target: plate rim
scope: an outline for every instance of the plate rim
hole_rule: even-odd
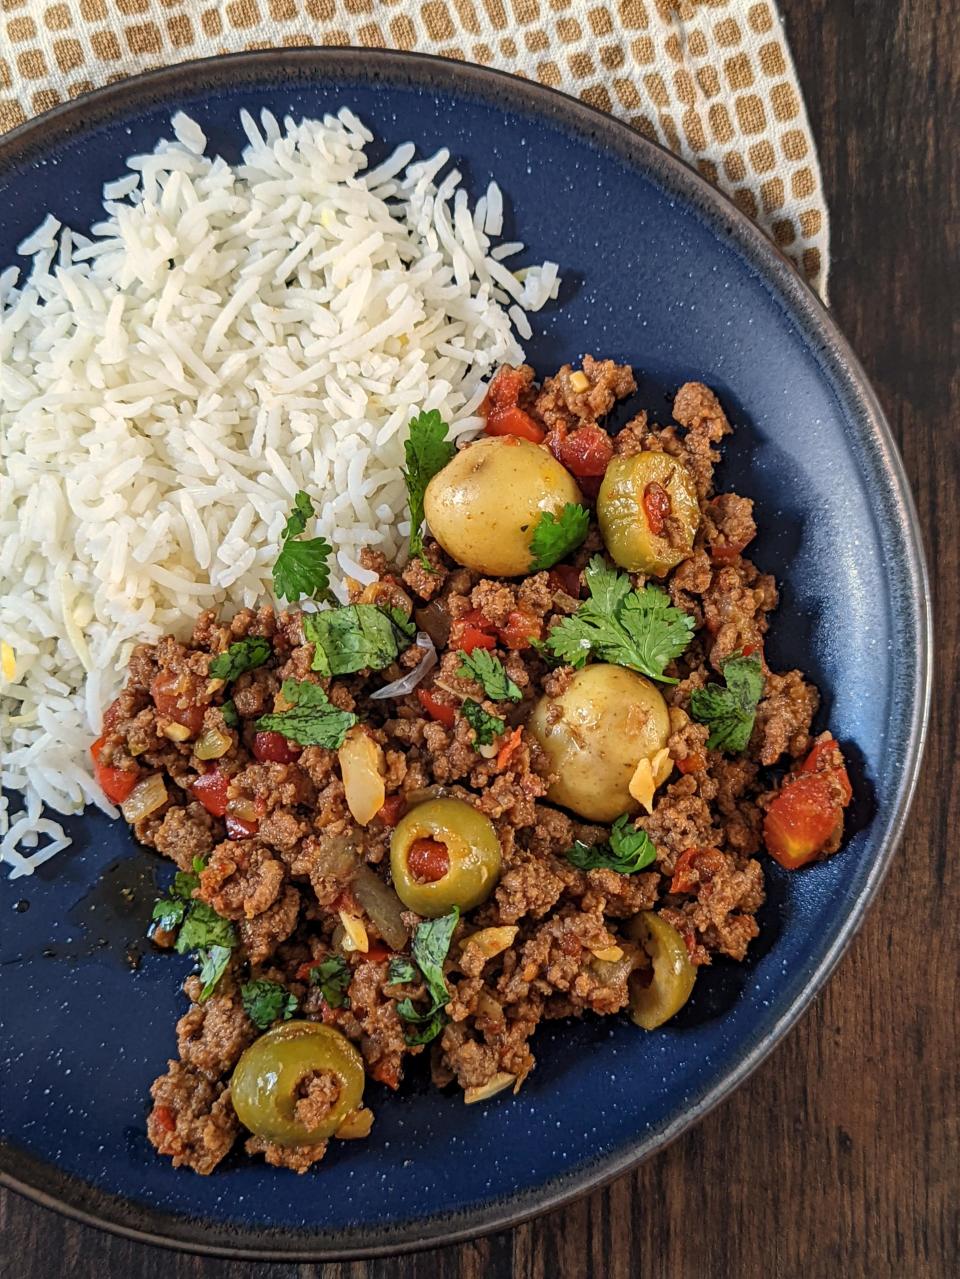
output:
[[[213,1233],[208,1222],[139,1206],[0,1141],[0,1185],[78,1222],[144,1243],[195,1254],[247,1260],[303,1262],[383,1257],[464,1241],[511,1227],[563,1206],[627,1173],[702,1119],[744,1082],[791,1030],[821,990],[863,922],[899,844],[916,789],[926,741],[932,684],[933,618],[928,574],[916,508],[900,453],[876,393],[835,319],[778,247],[725,194],[709,184],[693,167],[625,122],[560,91],[499,70],[429,54],[347,46],[301,48],[269,48],[192,60],[148,71],[79,96],[29,120],[0,137],[0,177],[44,149],[49,140],[60,141],[149,100],[155,90],[165,97],[180,84],[187,91],[241,79],[262,80],[289,65],[298,70],[349,72],[372,80],[408,77],[428,86],[437,77],[447,91],[468,84],[481,98],[492,89],[506,108],[517,106],[590,135],[601,149],[613,150],[684,196],[714,230],[724,222],[737,250],[786,305],[806,338],[820,337],[820,357],[835,382],[834,393],[856,406],[879,451],[877,470],[887,482],[916,624],[912,710],[898,800],[860,893],[809,980],[766,1033],[739,1062],[671,1124],[584,1169],[470,1210],[423,1217],[398,1229],[362,1227],[325,1240],[309,1229],[284,1228],[274,1231],[216,1225],[217,1239],[206,1243],[199,1233]],[[123,1216],[149,1219],[150,1225],[130,1224]]]

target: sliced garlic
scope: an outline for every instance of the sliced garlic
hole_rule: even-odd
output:
[[[509,948],[513,943],[518,932],[518,926],[510,925],[482,929],[468,937],[463,945],[463,951],[471,949],[477,952],[485,959],[491,958]]]
[[[673,767],[667,748],[662,748],[652,758],[646,757],[641,759],[629,784],[629,793],[650,815],[653,811],[653,801],[655,789],[669,777]]]
[[[489,1099],[507,1088],[515,1082],[516,1075],[504,1072],[498,1072],[484,1085],[464,1089],[464,1104],[472,1104]]]
[[[594,949],[591,952],[596,959],[605,962],[616,962],[623,958],[624,952],[619,946],[613,945],[604,948]]]
[[[341,910],[338,914],[345,933],[342,946],[345,951],[355,951],[366,953],[370,947],[366,929],[362,921],[358,918],[350,915],[345,911]]]
[[[169,740],[174,742],[181,743],[189,739],[191,735],[190,729],[184,725],[172,721],[165,724],[161,729],[161,734]]]

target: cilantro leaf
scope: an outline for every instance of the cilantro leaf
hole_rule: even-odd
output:
[[[306,681],[284,680],[280,692],[285,701],[291,704],[292,709],[260,717],[256,724],[259,729],[278,732],[287,738],[305,746],[316,745],[339,750],[348,731],[358,722],[356,714],[335,708],[321,687]]]
[[[178,954],[183,954],[196,949],[212,947],[224,947],[231,948],[237,944],[236,932],[232,923],[219,915],[208,904],[194,899],[189,906],[178,936],[175,948]]]
[[[182,922],[187,906],[186,901],[175,899],[160,899],[155,902],[152,912],[151,920],[158,925],[159,929],[165,932],[171,932],[178,928]]]
[[[394,606],[387,606],[382,609],[402,636],[408,639],[414,639],[417,633],[417,624],[399,608]]]
[[[504,732],[506,725],[504,720],[487,712],[479,703],[471,699],[466,699],[461,708],[462,712],[475,732],[477,745],[491,745],[495,738]]]
[[[171,932],[180,926],[191,903],[193,891],[199,887],[199,874],[205,863],[203,858],[193,858],[193,872],[177,871],[174,877],[167,897],[158,899],[155,903],[152,912],[151,919],[162,931]]]
[[[456,673],[461,678],[473,679],[480,683],[487,697],[494,701],[510,700],[516,702],[522,701],[522,691],[508,675],[502,662],[485,649],[477,648],[470,655],[460,649],[459,654],[461,661]]]
[[[301,489],[296,495],[294,506],[281,536],[282,545],[273,569],[274,586],[277,597],[293,602],[303,597],[322,598],[329,594],[329,570],[328,559],[332,552],[332,546],[322,537],[302,541],[297,540],[305,530],[308,521],[314,514],[312,499]]]
[[[412,962],[404,956],[394,956],[390,961],[388,968],[388,979],[387,984],[409,984],[418,980],[415,968]]]
[[[209,998],[226,969],[232,952],[232,946],[215,944],[208,949],[197,950],[197,958],[201,964],[200,977],[202,986],[198,1002],[203,1003]]]
[[[455,445],[447,438],[448,428],[437,409],[419,414],[411,420],[408,437],[405,443],[406,468],[404,474],[410,512],[410,555],[419,557],[427,568],[431,567],[423,551],[422,527],[424,518],[424,494],[429,481],[451,461],[456,451]]]
[[[239,717],[233,700],[229,699],[221,705],[221,713],[225,723],[229,727],[236,727],[239,722]]]
[[[241,985],[241,996],[244,1009],[250,1019],[258,1029],[264,1030],[277,1020],[290,1020],[297,1007],[297,998],[279,983],[268,979],[259,979]]]
[[[578,840],[565,854],[567,860],[580,869],[608,868],[623,874],[633,874],[645,868],[655,859],[656,849],[648,834],[642,830],[634,828],[631,817],[624,813],[613,825],[608,843],[589,846]]]
[[[351,1002],[347,992],[351,979],[351,970],[346,960],[341,956],[332,956],[310,969],[309,978],[311,984],[319,987],[324,1001],[332,1008],[350,1009]]]
[[[632,669],[663,683],[678,682],[664,674],[666,665],[681,654],[689,644],[694,626],[693,618],[671,604],[665,592],[649,585],[638,591],[632,589],[629,577],[608,568],[600,556],[594,556],[585,572],[590,598],[584,601],[574,615],[564,618],[550,630],[546,642],[551,652],[564,663],[577,668],[593,657]]]
[[[423,977],[431,1002],[427,1009],[419,1010],[408,997],[396,1004],[398,1015],[417,1029],[408,1030],[404,1036],[409,1045],[428,1043],[440,1033],[447,1020],[445,1006],[451,996],[443,973],[443,963],[449,950],[450,942],[460,916],[460,910],[455,906],[450,914],[421,923],[416,929],[411,946],[412,957]],[[413,975],[412,964],[402,971],[410,973],[410,980]]]
[[[584,541],[589,528],[589,511],[580,504],[566,503],[558,520],[551,511],[543,511],[535,525],[530,545],[531,554],[530,571],[535,572],[547,569],[562,559]]]
[[[234,680],[244,672],[261,666],[267,662],[273,654],[272,646],[267,638],[252,636],[231,644],[226,651],[218,655],[209,663],[209,676],[230,681]]]
[[[354,673],[364,669],[381,670],[395,661],[400,651],[395,622],[382,609],[370,604],[353,604],[339,608],[303,615],[304,637],[315,645],[312,669],[326,676]]]
[[[690,707],[693,718],[710,726],[711,733],[707,743],[708,748],[738,753],[746,749],[753,730],[757,706],[763,691],[762,663],[758,657],[735,654],[720,664],[726,687],[711,682],[701,689],[695,689],[691,694]]]

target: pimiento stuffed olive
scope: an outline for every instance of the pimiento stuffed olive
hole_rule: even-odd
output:
[[[690,554],[700,519],[700,512],[693,479],[683,465],[667,453],[645,451],[633,455],[613,458],[607,467],[597,500],[597,517],[604,543],[615,562],[627,570],[662,577]]]
[[[695,982],[696,970],[690,960],[684,940],[675,928],[653,911],[645,911],[634,917],[626,929],[627,935],[645,948],[652,967],[634,972],[629,981],[631,1015],[634,1023],[646,1030],[656,1029],[676,1014],[690,998]]]
[[[595,663],[577,672],[559,697],[544,696],[536,706],[529,727],[549,761],[554,778],[547,797],[591,821],[610,822],[623,813],[636,811],[638,806],[628,787],[641,759],[651,757],[665,746],[669,732],[669,715],[664,699],[651,681],[632,671],[613,665]]]
[[[580,503],[581,494],[572,476],[546,449],[514,435],[482,439],[462,450],[429,482],[425,494],[425,514],[431,533],[456,562],[487,575],[516,576],[529,572],[532,557],[530,547],[535,526],[544,512],[559,516],[567,503]]]
[[[490,820],[470,804],[454,798],[440,798],[417,805],[396,826],[391,839],[391,870],[396,893],[407,907],[428,918],[443,916],[456,906],[465,911],[486,900],[498,882],[501,866],[501,851],[498,837]]]
[[[307,1146],[317,1144],[333,1136],[347,1117],[361,1105],[364,1085],[364,1068],[360,1053],[342,1034],[328,1026],[308,1021],[291,1021],[278,1025],[261,1036],[242,1054],[231,1079],[231,1099],[240,1122],[256,1136],[283,1146]],[[311,1083],[326,1075],[323,1086],[330,1103],[321,1121],[312,1124],[303,1118],[312,1110],[308,1100]]]

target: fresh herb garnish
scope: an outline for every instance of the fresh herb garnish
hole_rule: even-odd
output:
[[[179,932],[175,948],[177,952],[181,954],[214,946],[231,948],[237,944],[236,932],[232,923],[218,914],[212,907],[201,901],[194,899],[189,906]]]
[[[470,655],[462,650],[458,651],[461,663],[456,672],[459,677],[475,680],[482,685],[485,695],[495,701],[509,700],[517,702],[522,700],[522,691],[508,675],[502,662],[485,649],[477,648]]]
[[[455,445],[447,438],[448,428],[437,409],[419,414],[411,420],[408,438],[405,442],[406,468],[404,472],[410,512],[410,555],[419,557],[426,568],[433,570],[423,550],[424,493],[430,480],[451,461],[456,451]]]
[[[193,871],[177,871],[173,880],[167,897],[158,899],[154,905],[152,913],[152,922],[158,925],[161,930],[172,933],[182,922],[187,909],[191,905],[193,891],[199,887],[199,875],[205,864],[203,857],[195,857],[192,863]]]
[[[202,857],[194,857],[191,871],[177,871],[167,897],[159,899],[153,907],[152,920],[160,929],[169,932],[179,929],[174,949],[182,955],[193,950],[200,967],[201,991],[197,1002],[203,1003],[211,994],[227,967],[233,947],[238,943],[233,923],[219,916],[208,904],[193,898],[192,894],[199,886],[199,876],[206,864]]]
[[[497,736],[501,735],[507,726],[504,720],[487,712],[479,703],[471,699],[466,699],[463,703],[461,708],[462,712],[474,731],[478,745],[491,745]]]
[[[447,1019],[445,1008],[450,996],[443,972],[443,963],[449,950],[451,938],[460,916],[459,908],[454,907],[450,914],[421,923],[415,931],[411,946],[412,957],[422,975],[430,1000],[430,1005],[424,1010],[419,1010],[408,996],[397,1004],[398,1015],[412,1025],[405,1035],[406,1042],[411,1045],[428,1043],[440,1033]],[[410,964],[410,976],[395,980],[411,980],[414,975]]]
[[[600,556],[593,556],[585,572],[590,598],[584,601],[573,616],[564,618],[550,630],[546,642],[551,652],[564,663],[576,668],[582,666],[590,656],[632,669],[665,683],[678,683],[664,674],[666,665],[681,654],[689,644],[694,626],[693,618],[671,604],[665,592],[649,585],[638,591],[633,589],[629,577],[608,567]]]
[[[309,978],[311,984],[319,987],[324,1001],[332,1008],[350,1009],[350,1000],[347,994],[351,979],[351,970],[343,956],[332,956],[310,969]]]
[[[404,984],[410,984],[418,980],[416,969],[411,961],[403,956],[394,956],[389,962],[387,984],[393,985]]]
[[[201,949],[197,951],[197,958],[201,965],[199,976],[202,984],[198,1002],[202,1003],[206,1001],[212,993],[226,969],[232,952],[232,946],[216,944],[207,949]]]
[[[315,645],[312,669],[326,676],[344,675],[367,669],[378,671],[391,664],[399,656],[398,624],[386,611],[370,604],[354,604],[303,616],[304,637]],[[409,638],[409,631],[404,629],[404,638]]]
[[[232,682],[244,672],[263,666],[272,657],[272,646],[266,638],[251,636],[231,644],[227,650],[213,658],[209,665],[209,676]]]
[[[656,849],[647,832],[634,828],[630,815],[624,814],[613,823],[608,843],[589,846],[578,840],[564,855],[575,866],[583,870],[607,868],[622,874],[633,874],[645,868],[655,859]]]
[[[413,619],[407,616],[400,608],[393,606],[386,606],[381,609],[390,619],[395,627],[404,638],[414,639],[417,632],[417,626]]]
[[[762,665],[759,657],[735,654],[723,661],[720,666],[727,688],[712,682],[691,692],[690,707],[693,718],[710,726],[711,733],[707,743],[708,748],[737,753],[747,749],[754,725],[757,705],[763,693]]]
[[[535,572],[550,568],[582,543],[589,529],[589,511],[580,504],[566,503],[558,519],[552,512],[546,511],[541,514],[535,526],[530,545],[531,554],[530,571]]]
[[[279,983],[268,979],[259,979],[241,985],[241,996],[244,1009],[250,1019],[258,1029],[264,1030],[277,1020],[290,1020],[297,1008],[297,998]]]
[[[220,708],[223,719],[225,723],[228,727],[236,727],[239,722],[239,716],[234,703],[232,699],[228,699]]]
[[[305,491],[301,490],[296,493],[295,503],[281,536],[282,545],[273,570],[274,587],[277,597],[293,602],[303,598],[326,598],[329,593],[329,570],[328,559],[333,549],[323,537],[299,540],[314,512],[312,500]]]
[[[257,727],[262,730],[278,732],[285,737],[305,746],[316,745],[332,749],[339,749],[347,733],[358,721],[354,713],[338,709],[330,701],[325,691],[319,686],[306,681],[284,680],[280,694],[286,702],[291,704],[291,709],[262,716],[257,722]]]

